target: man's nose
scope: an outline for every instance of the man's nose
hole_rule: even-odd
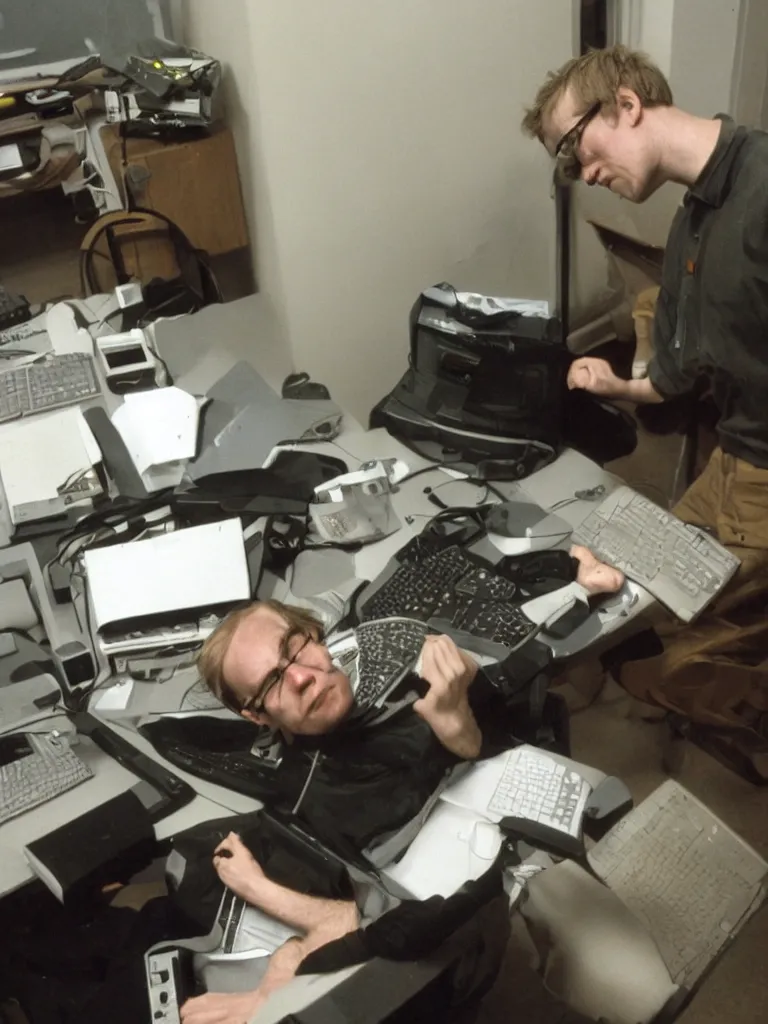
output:
[[[300,692],[312,683],[315,677],[315,670],[308,666],[293,662],[284,670],[284,679],[289,685],[293,689]]]
[[[582,180],[589,186],[593,186],[597,183],[599,175],[599,165],[595,162],[582,164],[581,176]]]

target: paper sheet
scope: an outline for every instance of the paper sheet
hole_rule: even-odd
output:
[[[449,896],[469,880],[477,878],[490,868],[501,846],[502,836],[498,830],[494,849],[480,849],[474,841],[475,830],[480,816],[468,810],[446,803],[440,799],[416,838],[400,861],[383,869],[383,874],[399,883],[419,900],[435,895]]]
[[[50,515],[102,492],[92,468],[102,458],[98,445],[79,408],[71,407],[18,422],[5,424],[0,445],[0,464],[7,501],[12,510],[13,521],[17,523]]]
[[[167,387],[126,395],[123,405],[116,410],[112,417],[113,424],[119,432],[146,487],[150,491],[177,485],[181,482],[185,461],[195,456],[200,405],[198,399],[177,387]]]

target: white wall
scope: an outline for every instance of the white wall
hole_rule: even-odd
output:
[[[287,331],[295,364],[330,384],[335,397],[363,419],[406,368],[408,311],[423,286],[447,279],[459,286],[530,296],[552,297],[554,222],[548,184],[550,171],[543,149],[520,135],[519,117],[549,68],[560,65],[572,52],[572,0],[402,0],[390,3],[361,3],[357,0],[249,0],[186,0],[187,39],[231,65],[233,113],[262,289],[268,290]]]
[[[520,114],[547,72],[572,55],[575,0],[399,0],[362,3],[357,0],[183,0],[187,40],[229,65],[229,115],[235,131],[259,279],[289,344],[294,365],[329,383],[336,398],[362,419],[405,369],[408,310],[422,287],[441,280],[490,292],[552,297],[554,223],[549,191],[550,168],[542,148],[519,134]],[[729,109],[741,0],[622,0],[624,41],[647,50],[668,73],[680,105],[706,115]],[[683,189],[668,185],[640,208],[601,191],[577,187],[573,303],[576,323],[612,302],[609,261],[585,219],[594,218],[636,237],[663,244]]]
[[[732,92],[732,112],[737,121],[755,127],[768,128],[768,4],[763,0],[741,0],[741,7]]]

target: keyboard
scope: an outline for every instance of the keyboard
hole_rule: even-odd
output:
[[[740,560],[704,531],[686,524],[648,499],[626,487],[620,487],[609,495],[587,518],[574,533],[572,540],[587,547],[601,559],[619,569],[630,579],[640,584],[683,621],[690,622],[711,602],[736,572]]]
[[[722,950],[728,946],[764,900],[768,863],[708,808],[675,781],[669,779],[624,818],[589,852],[588,861],[594,872],[648,928],[674,982],[692,990]]]
[[[408,551],[399,554],[361,597],[361,618],[365,621],[394,617],[415,619],[428,624],[435,620],[435,629],[452,629],[503,645],[510,650],[515,650],[537,633],[540,627],[521,611],[516,584],[469,557],[458,545],[451,545],[439,550],[429,552],[413,558]]]
[[[0,738],[0,825],[14,817],[51,800],[92,777],[92,770],[70,749],[66,739],[56,734],[15,733]]]
[[[354,629],[331,638],[328,645],[330,655],[337,667],[350,677],[354,689],[356,706],[362,707],[380,703],[392,692],[417,661],[429,629],[422,621],[395,617],[363,623]]]
[[[92,357],[84,353],[70,353],[46,358],[45,361],[11,369],[0,371],[0,423],[24,416],[31,415],[79,403],[99,395],[101,391]]]
[[[517,832],[531,839],[543,841],[568,853],[578,855],[583,852],[582,824],[591,787],[582,776],[556,759],[536,748],[524,745],[509,752],[501,777],[487,806],[491,813],[498,816]]]

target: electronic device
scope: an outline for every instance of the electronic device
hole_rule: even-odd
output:
[[[430,631],[424,623],[414,619],[399,617],[391,617],[362,623],[355,628],[333,635],[328,642],[328,650],[334,665],[349,677],[354,693],[356,706],[361,707],[381,704],[416,665],[426,637]]]
[[[673,981],[691,990],[704,978],[716,957],[726,949],[765,900],[768,863],[719,817],[675,780],[667,779],[637,807],[615,824],[603,839],[588,851],[587,859],[592,872],[631,909],[649,930]]]
[[[128,387],[150,386],[155,380],[156,361],[148,345],[143,330],[137,328],[130,331],[116,334],[97,336],[95,342],[107,383],[111,390],[119,389],[121,391]]]
[[[68,353],[60,355],[49,356],[43,361],[7,370],[0,370],[0,422],[80,403],[101,394],[101,388],[96,375],[92,357],[84,353]]]
[[[274,795],[274,772],[282,759],[278,756],[262,756],[254,745],[255,732],[252,724],[231,719],[216,719],[211,716],[178,718],[163,716],[143,725],[140,730],[162,757],[177,767],[198,777],[252,797]]]
[[[115,295],[117,299],[119,308],[124,309],[141,304],[143,300],[142,284],[140,280],[134,280],[124,284],[118,284],[115,288]]]
[[[86,550],[84,557],[85,572],[93,610],[93,629],[101,634],[106,627],[121,635],[140,630],[161,627],[171,629],[178,624],[197,620],[198,613],[221,609],[226,610],[250,597],[250,586],[242,527],[239,519],[231,518],[199,526],[186,528],[131,542]]]
[[[510,650],[515,650],[538,633],[540,625],[531,620],[520,608],[520,600],[515,584],[494,573],[490,567],[469,555],[455,544],[413,559],[412,553],[416,549],[407,544],[388,564],[382,573],[360,594],[357,611],[363,621],[400,616],[418,620],[442,629],[445,622],[453,628],[503,645]]]
[[[549,316],[543,304],[492,299],[458,293],[447,284],[425,290],[410,312],[410,368],[396,386],[372,411],[370,426],[383,426],[408,441],[433,441],[462,454],[470,463],[494,459],[495,478],[519,479],[554,458],[561,442],[563,401],[568,357],[557,318]]]
[[[499,854],[503,840],[502,834],[497,824],[484,820],[478,820],[473,825],[470,833],[468,845],[471,876],[477,878],[477,871],[487,870]]]
[[[181,1024],[180,1008],[187,999],[198,993],[198,987],[194,977],[193,964],[193,955],[191,951],[177,946],[152,947],[144,957],[147,992],[152,1022],[156,1021],[160,1024]]]
[[[81,911],[101,903],[105,886],[130,879],[135,874],[149,865],[156,852],[156,841],[151,819],[136,792],[128,790],[95,806],[22,847],[24,855],[33,872],[66,907],[76,907]]]
[[[97,674],[97,670],[93,654],[81,641],[75,640],[63,644],[54,650],[54,658],[60,670],[60,678],[66,690],[70,693],[89,687],[93,682]]]
[[[92,777],[93,773],[86,763],[70,749],[69,743],[65,735],[53,731],[49,734],[15,733],[0,737],[0,824],[58,796]]]
[[[184,615],[182,621],[176,621],[171,624],[152,625],[151,620],[107,625],[100,632],[98,641],[101,651],[107,656],[126,655],[147,655],[151,652],[166,649],[170,651],[190,647],[199,647],[217,627],[223,618],[224,613],[209,612],[192,618]]]
[[[141,781],[130,793],[136,796],[146,811],[151,822],[155,823],[195,799],[194,789],[155,760],[142,752],[116,732],[97,720],[89,712],[77,711],[70,715],[78,732],[87,736],[106,753],[129,771],[138,776]]]
[[[509,752],[495,790],[488,804],[488,811],[501,821],[503,828],[561,851],[576,856],[583,854],[583,822],[591,790],[589,783],[573,769],[534,747],[523,745]]]
[[[395,488],[392,479],[396,459],[377,459],[362,464],[359,470],[346,473],[316,486],[314,490],[314,499],[309,508],[310,518],[315,531],[323,541],[334,543],[363,543],[379,540],[397,531],[401,525],[392,505],[390,495]]]
[[[584,521],[574,532],[574,541],[587,547],[599,558],[624,572],[627,577],[643,586],[658,600],[683,621],[690,622],[719,594],[737,570],[740,560],[703,530],[684,523],[672,514],[625,485],[614,490]]]
[[[568,539],[573,529],[565,520],[553,513],[549,513],[532,503],[521,501],[510,501],[493,505],[488,512],[485,522],[490,541],[505,555],[513,555],[552,548]]]
[[[0,331],[31,319],[30,306],[25,298],[10,293],[0,283]]]

